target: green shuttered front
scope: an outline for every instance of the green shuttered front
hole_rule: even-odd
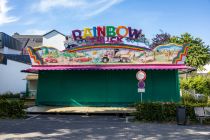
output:
[[[37,97],[36,101],[37,105],[43,105],[66,106],[128,106],[132,104],[141,100],[141,96],[137,91],[137,85],[138,81],[136,77],[137,70],[127,70],[107,71],[97,70],[95,71],[40,71],[39,74]],[[146,82],[145,93],[143,93],[143,101],[170,101],[176,102],[180,100],[178,73],[176,70],[166,70],[162,71],[158,70],[146,70],[147,77]]]

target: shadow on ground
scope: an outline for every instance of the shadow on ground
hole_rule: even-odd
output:
[[[103,140],[130,139],[168,139],[172,140],[179,139],[181,140],[186,139],[210,139],[210,125],[192,125],[182,126],[174,124],[145,123],[137,122],[126,123],[124,118],[120,118],[116,116],[93,116],[71,115],[39,115],[23,120],[0,120],[0,139],[55,139],[73,139],[75,140],[88,139],[92,140],[97,139]]]

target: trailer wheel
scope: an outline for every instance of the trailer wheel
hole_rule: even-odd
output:
[[[132,61],[129,59],[127,59],[127,63],[130,63]]]
[[[122,58],[122,62],[125,63],[127,62],[127,59],[126,58]]]
[[[109,58],[105,57],[103,57],[102,60],[103,63],[108,63],[109,62]]]

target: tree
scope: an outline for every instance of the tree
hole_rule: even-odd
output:
[[[206,95],[210,95],[210,78],[202,76],[198,75],[200,76],[196,76],[190,77],[187,79],[182,79],[180,85],[181,89],[188,90],[195,90],[196,92],[197,93],[198,93]]]
[[[152,48],[156,47],[156,46],[169,43],[171,35],[167,33],[164,33],[161,29],[161,33],[160,34],[156,34],[156,35],[153,39],[152,37],[152,42],[150,46]]]
[[[209,46],[205,45],[202,39],[193,37],[193,36],[188,33],[185,33],[180,36],[182,37],[174,36],[170,38],[170,43],[174,43],[182,45],[185,44],[189,44],[189,47],[186,62],[187,65],[194,67],[201,70],[205,68],[202,67],[210,61],[210,53]]]

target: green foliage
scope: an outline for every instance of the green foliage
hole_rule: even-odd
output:
[[[186,92],[183,92],[182,95],[182,102],[185,106],[187,104],[200,103],[207,104],[208,102],[208,96],[204,96],[203,98],[199,99],[200,100],[193,98],[195,97],[191,96],[193,95]]]
[[[144,121],[175,121],[176,119],[176,108],[179,106],[185,106],[187,115],[190,120],[195,121],[196,119],[194,112],[194,107],[205,106],[210,106],[207,95],[210,95],[210,78],[202,76],[194,76],[187,79],[182,79],[181,82],[180,86],[182,90],[182,102],[177,104],[178,103],[159,103],[161,102],[137,103],[135,106],[137,111],[136,111],[135,115],[137,120]],[[199,99],[201,100],[196,99],[190,94],[186,91],[190,91],[191,90],[195,90],[196,92],[204,95],[204,98]]]
[[[189,118],[189,119],[194,121],[197,120],[195,116],[194,109],[194,107],[209,107],[210,105],[210,104],[204,103],[188,103],[184,105],[186,108],[186,114]]]
[[[186,108],[186,114],[190,120],[191,120],[195,121],[196,119],[194,112],[194,107],[205,106],[210,106],[210,105],[209,105],[205,103],[190,103],[183,105],[184,104],[172,103],[165,103],[155,102],[151,102],[149,103],[137,103],[135,106],[136,110],[135,115],[136,119],[142,121],[156,121],[160,122],[167,121],[175,121],[176,119],[176,111],[177,107],[181,106],[185,106]]]
[[[11,92],[7,92],[0,95],[0,99],[1,97],[4,98],[20,98],[20,94],[18,93],[15,94]]]
[[[206,95],[210,95],[210,78],[202,76],[193,76],[195,77],[191,77],[186,79],[181,79],[180,86],[181,89],[184,90],[195,90],[197,94],[198,93]]]
[[[25,116],[25,113],[23,109],[24,107],[24,102],[20,100],[9,100],[5,98],[1,97],[0,98],[0,118],[21,118]]]
[[[189,48],[187,57],[186,61],[187,65],[197,68],[202,70],[204,65],[208,63],[210,60],[209,46],[205,45],[201,38],[196,38],[192,36],[188,33],[185,33],[180,36],[182,37],[176,36],[174,36],[170,38],[170,42],[172,43],[181,44],[181,45],[185,44],[189,44]]]
[[[137,110],[135,115],[137,120],[150,121],[174,121],[176,116],[176,104],[174,103],[166,103],[152,102],[150,103],[140,103],[136,104],[136,110]]]

